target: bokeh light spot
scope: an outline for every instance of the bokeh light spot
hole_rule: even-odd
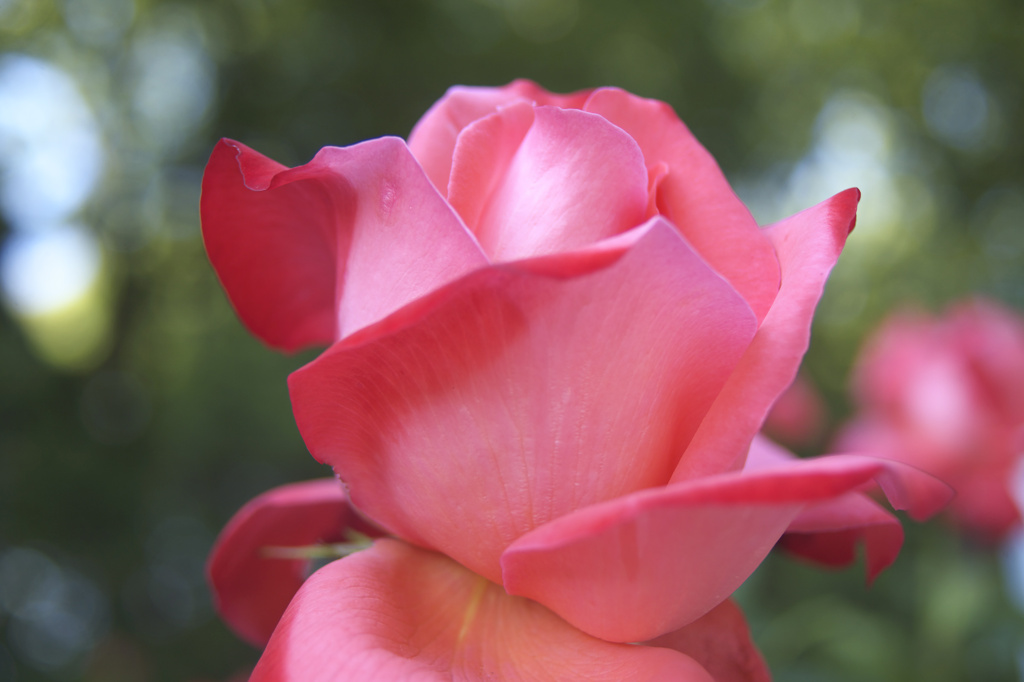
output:
[[[9,640],[19,656],[35,668],[44,671],[57,671],[78,662],[93,648],[109,627],[109,607],[105,597],[93,582],[75,570],[60,566],[43,553],[30,548],[14,547],[0,555],[0,604],[11,616],[8,626]]]
[[[82,296],[96,280],[101,262],[100,250],[95,238],[87,231],[77,226],[63,226],[43,231],[16,232],[7,239],[0,254],[0,280],[6,300],[13,309],[22,314],[44,314],[69,305]]]
[[[958,66],[944,66],[934,70],[925,83],[922,93],[922,103],[924,119],[929,130],[936,138],[957,149],[970,150],[982,147],[987,140],[990,125],[993,102],[986,88],[973,70]]]
[[[179,25],[172,21],[168,27],[147,31],[136,44],[133,53],[134,80],[133,97],[133,109],[142,132],[157,150],[174,146],[190,135],[206,116],[213,99],[215,78],[214,67],[199,35],[189,28],[188,16]]]
[[[72,79],[66,73],[46,62],[23,55],[10,55],[0,60],[0,170],[3,180],[0,196],[0,209],[15,228],[30,229],[66,218],[81,206],[93,190],[99,179],[103,163],[103,150],[99,131],[94,118]]]

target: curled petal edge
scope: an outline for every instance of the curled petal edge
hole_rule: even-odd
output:
[[[357,516],[350,506],[339,481],[331,478],[285,485],[266,492],[251,500],[236,513],[221,532],[211,552],[207,565],[207,576],[216,609],[228,625],[244,640],[257,647],[265,645],[286,607],[309,573],[311,562],[310,558],[283,558],[271,556],[272,548],[300,547],[344,541],[348,528],[369,536],[379,535],[380,531]]]
[[[690,480],[663,488],[650,489],[583,509],[533,530],[512,544],[502,556],[503,582],[509,592],[539,601],[587,633],[612,641],[642,641],[693,622],[731,594],[750,574],[805,507],[878,484],[894,507],[907,510],[913,519],[925,519],[940,510],[953,495],[949,487],[921,471],[897,462],[855,455],[835,455]]]

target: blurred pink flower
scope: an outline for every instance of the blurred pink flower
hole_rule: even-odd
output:
[[[533,679],[536,661],[561,661],[584,679],[594,670],[676,671],[684,679],[701,679],[684,644],[705,641],[684,628],[737,631],[733,617],[712,616],[789,528],[796,552],[831,563],[852,560],[855,541],[866,541],[871,576],[893,560],[903,537],[897,520],[858,492],[876,480],[896,506],[926,517],[947,500],[947,489],[914,469],[867,457],[842,456],[800,461],[755,438],[769,408],[793,378],[807,346],[811,316],[854,220],[859,193],[852,189],[766,229],[759,228],[709,155],[667,105],[611,88],[558,96],[519,80],[504,88],[454,88],[417,123],[409,141],[387,137],[344,148],[325,148],[307,165],[289,170],[234,141],[218,144],[203,176],[202,221],[208,253],[241,319],[266,343],[287,350],[328,342],[332,347],[289,379],[292,403],[300,431],[314,457],[333,466],[360,512],[395,538],[323,568],[304,584],[281,619],[253,679],[330,679],[327,671],[397,678],[425,669],[496,674],[504,668]],[[228,527],[210,564],[223,615],[253,640],[264,634],[283,600],[249,610],[261,619],[255,628],[223,563],[259,561],[238,523]],[[654,639],[677,647],[618,647]],[[297,524],[258,522],[285,531]]]
[[[1010,487],[1024,448],[1024,320],[1014,312],[991,301],[977,299],[956,305],[938,319],[918,312],[905,312],[891,316],[866,344],[853,373],[853,391],[860,410],[839,436],[838,447],[845,451],[869,452],[905,462],[930,472],[955,487],[957,494],[948,511],[955,522],[984,541],[999,541],[1021,518]]]
[[[788,447],[797,448],[807,447],[816,443],[821,436],[825,425],[826,407],[823,399],[815,386],[803,374],[798,374],[792,383],[779,397],[768,414],[763,429],[764,433],[776,441]]]

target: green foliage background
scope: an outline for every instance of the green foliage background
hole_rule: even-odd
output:
[[[236,138],[288,165],[304,163],[323,145],[344,145],[386,134],[406,135],[421,113],[452,84],[498,84],[526,76],[557,92],[610,84],[669,102],[715,157],[763,223],[858,183],[864,191],[860,221],[822,304],[805,370],[830,401],[833,428],[849,411],[846,378],[863,336],[892,308],[909,302],[933,309],[976,291],[1024,307],[1024,142],[1024,5],[1016,0],[634,0],[338,0],[0,0],[0,52],[41,58],[70,73],[100,122],[107,156],[103,180],[79,216],[103,244],[104,270],[88,314],[105,331],[89,352],[62,362],[40,350],[40,335],[74,346],[78,328],[57,322],[42,331],[7,307],[0,315],[0,553],[28,549],[92,584],[101,596],[89,645],[60,665],[30,655],[10,598],[0,602],[0,680],[223,680],[252,664],[258,655],[227,632],[209,607],[201,565],[218,529],[250,496],[285,482],[328,474],[307,455],[292,420],[284,379],[311,356],[283,357],[264,348],[240,328],[205,259],[198,229],[198,184],[206,157],[219,136]],[[1009,598],[997,550],[973,547],[935,522],[919,528],[907,521],[908,542],[897,564],[868,590],[858,569],[828,574],[773,555],[738,595],[777,680],[1013,680],[1024,651],[1024,623]],[[193,85],[159,81],[140,58],[170,40],[190,51],[213,94],[187,125],[139,114],[142,88],[177,88],[186,97]]]

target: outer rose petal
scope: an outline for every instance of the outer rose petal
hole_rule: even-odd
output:
[[[441,555],[417,549],[398,541],[380,540],[371,548],[326,566],[310,577],[288,608],[252,676],[250,682],[334,682],[338,680],[380,682],[415,680],[496,680],[553,681],[572,680],[713,682],[711,676],[690,657],[668,648],[611,644],[580,633],[539,604],[505,594],[503,590]]]
[[[580,111],[543,107],[525,110],[526,105],[512,106],[466,127],[460,135],[455,149],[448,197],[493,261],[504,261],[579,248],[637,226],[645,220],[648,178],[643,155],[633,140],[621,130],[600,117]],[[528,110],[532,115],[532,124],[524,131]]]
[[[766,231],[776,249],[782,272],[782,284],[776,299],[743,357],[688,447],[672,477],[676,481],[742,467],[745,454],[776,398],[792,382],[809,343],[812,317],[828,276],[837,259],[854,224],[860,191],[852,188],[770,227]]]
[[[840,567],[848,565],[856,559],[856,545],[863,541],[866,552],[866,572],[869,583],[895,561],[903,542],[904,533],[899,520],[862,493],[854,492],[834,499],[808,506],[793,521],[780,541],[782,547],[795,554],[828,566]]]
[[[500,579],[499,556],[506,546],[527,531],[578,508],[663,483],[754,331],[754,316],[736,292],[701,260],[663,219],[657,218],[644,227],[582,251],[494,267],[474,273],[406,314],[403,327],[395,319],[336,345],[290,378],[292,402],[300,432],[314,457],[330,464],[349,485],[355,505],[405,540],[439,550],[495,582]]]
[[[221,533],[211,553],[207,571],[216,608],[222,617],[238,635],[255,646],[264,646],[291,599],[306,578],[310,561],[269,558],[263,553],[266,547],[291,547],[343,541],[345,529],[350,527],[370,535],[380,533],[353,514],[338,480],[332,478],[282,486],[254,498],[235,515]]]
[[[478,87],[456,86],[449,89],[446,94],[429,109],[414,127],[409,137],[409,147],[434,185],[443,195],[447,196],[453,153],[459,133],[472,122],[496,112],[500,108],[520,101],[530,103],[580,109],[590,91],[561,95],[550,93],[531,81],[519,79],[503,87]]]
[[[616,88],[603,88],[592,92],[583,109],[600,115],[624,130],[637,141],[650,168],[665,163],[669,170],[657,185],[657,204],[662,214],[669,218],[702,256],[742,294],[759,319],[763,320],[776,296],[780,283],[779,266],[770,242],[761,232],[749,211],[734,193],[711,154],[696,140],[669,105],[659,101],[641,98]]]
[[[856,559],[856,546],[863,541],[866,551],[866,572],[869,583],[895,560],[902,545],[904,534],[899,520],[860,491],[808,505],[793,521],[780,541],[782,547],[804,558],[832,567],[847,566]],[[787,465],[797,460],[792,454],[762,437],[754,438],[744,470],[749,471]]]
[[[474,239],[430,184],[404,144],[399,138],[381,138],[345,148],[324,147],[309,164],[288,170],[237,142],[222,140],[215,149],[204,173],[201,207],[204,240],[209,257],[231,301],[246,326],[269,345],[289,351],[310,345],[325,344],[383,317],[404,304],[487,262]]]
[[[661,636],[646,643],[651,646],[661,646],[677,650],[694,658],[712,675],[716,682],[771,682],[771,676],[762,656],[751,639],[744,614],[733,601],[727,599],[696,621],[678,630]]]
[[[950,499],[948,487],[918,470],[896,462],[849,455],[838,455],[688,480],[665,488],[646,490],[577,511],[530,532],[511,545],[502,556],[503,582],[508,592],[539,601],[582,630],[608,641],[643,641],[692,622],[726,598],[748,577],[806,504],[833,499],[877,481],[896,508],[908,508],[915,519],[931,515]]]

